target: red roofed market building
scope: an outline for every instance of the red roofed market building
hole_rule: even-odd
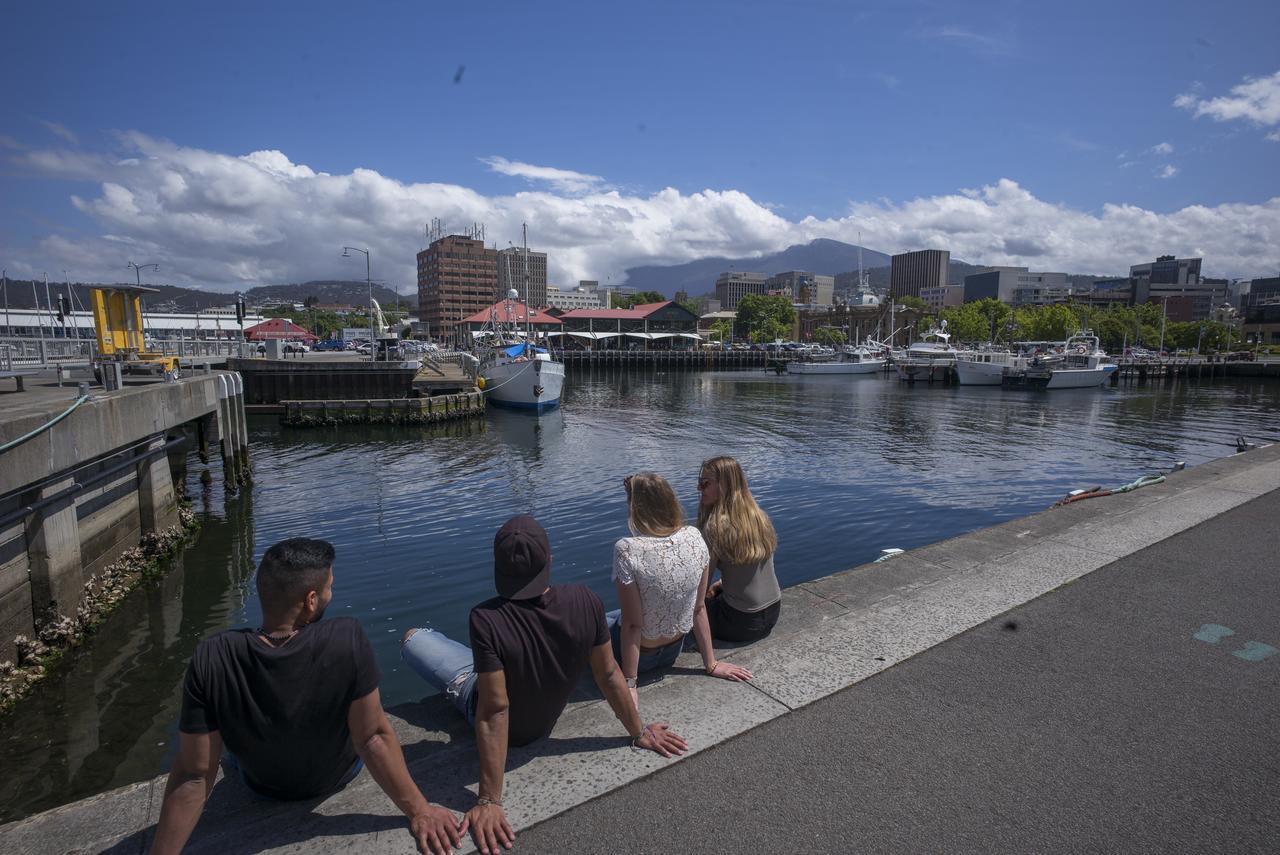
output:
[[[245,329],[246,340],[257,341],[273,339],[312,342],[316,341],[318,337],[309,332],[304,328],[284,318],[273,318]]]
[[[693,347],[703,338],[697,332],[698,316],[674,301],[644,304],[628,309],[577,309],[566,312],[560,317],[565,346],[588,346],[593,348],[678,349]]]
[[[493,317],[498,323],[510,325],[514,323],[523,331],[531,325],[535,334],[535,338],[542,338],[549,333],[558,333],[562,326],[561,320],[544,309],[534,308],[530,317],[528,306],[520,302],[503,300],[458,322],[458,328],[468,333],[478,333]]]

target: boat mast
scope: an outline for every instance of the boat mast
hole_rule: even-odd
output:
[[[526,308],[526,352],[532,335],[530,296],[530,281],[528,263],[527,230],[527,223],[522,223],[524,279],[524,300]]]

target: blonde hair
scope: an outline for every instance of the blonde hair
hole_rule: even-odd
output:
[[[677,532],[684,524],[683,511],[672,487],[666,479],[652,472],[640,472],[624,480],[628,494],[628,526],[633,535],[665,537]]]
[[[699,504],[697,524],[716,559],[732,565],[743,565],[760,563],[770,557],[777,549],[777,536],[769,517],[757,504],[749,488],[745,474],[736,460],[728,456],[719,456],[703,462],[700,472],[700,478],[714,479],[719,489],[719,499],[710,505]]]

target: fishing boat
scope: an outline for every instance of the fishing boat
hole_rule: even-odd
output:
[[[860,346],[845,349],[841,352],[826,359],[809,359],[787,362],[787,374],[820,374],[824,375],[843,374],[871,374],[883,369],[885,360],[867,347]]]
[[[1026,355],[1007,351],[975,350],[957,353],[955,368],[959,385],[1000,386],[1007,369],[1020,370],[1025,367],[1029,360]]]
[[[940,327],[932,328],[922,336],[920,340],[910,345],[900,357],[895,357],[895,362],[901,379],[913,382],[919,380],[931,382],[945,380],[948,374],[956,364],[958,351],[949,344],[950,335],[945,332],[947,323],[944,319]]]
[[[1060,352],[1050,355],[1034,357],[1023,368],[1005,371],[1002,382],[1006,386],[1025,386],[1048,389],[1085,388],[1097,387],[1105,384],[1118,367],[1100,346],[1099,339],[1087,328],[1068,338]]]
[[[475,334],[479,376],[478,383],[485,395],[487,402],[497,406],[530,410],[540,413],[557,407],[560,403],[564,379],[564,365],[552,359],[547,349],[533,343],[532,310],[527,304],[528,284],[527,228],[525,234],[525,304],[519,302],[519,293],[513,288],[508,291],[504,301],[493,306],[483,328]],[[522,318],[526,329],[521,329]]]

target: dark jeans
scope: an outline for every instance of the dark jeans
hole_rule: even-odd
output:
[[[718,595],[706,601],[706,611],[713,638],[725,641],[738,642],[751,642],[767,637],[771,632],[779,617],[781,601],[756,612],[742,612],[728,605],[724,600],[723,595]]]
[[[229,750],[226,750],[224,756],[224,771],[229,777],[233,772],[238,775],[242,783],[255,799],[261,801],[282,801],[274,797],[260,792],[252,787],[249,783],[237,756]],[[331,792],[336,792],[342,789],[354,779],[364,767],[363,760],[357,756],[355,762]]]

